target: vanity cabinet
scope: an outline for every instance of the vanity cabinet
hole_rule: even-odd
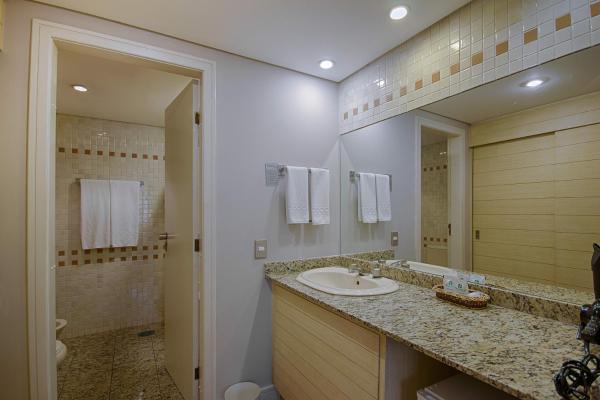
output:
[[[348,320],[305,299],[276,284],[273,289],[273,383],[284,400],[325,400],[416,399],[416,390],[443,379],[455,373],[453,369],[380,334]]]
[[[357,325],[298,296],[275,284],[273,290],[273,377],[274,383],[280,394],[287,400],[329,399],[333,400],[352,399],[380,399],[380,376],[382,368],[380,364],[380,348],[385,338],[372,331]]]

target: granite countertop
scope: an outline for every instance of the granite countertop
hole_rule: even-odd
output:
[[[521,399],[560,399],[551,380],[565,360],[578,359],[583,355],[582,345],[575,337],[577,326],[494,305],[482,310],[472,310],[437,299],[432,290],[398,281],[400,289],[392,294],[366,297],[350,297],[331,295],[310,288],[296,281],[297,273],[283,273],[267,272],[268,279],[315,303],[412,348]]]

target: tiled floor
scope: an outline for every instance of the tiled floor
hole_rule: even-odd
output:
[[[68,348],[67,356],[58,369],[58,400],[184,400],[164,367],[164,328],[158,324],[151,325],[106,332],[61,340]],[[154,335],[139,338],[138,333],[150,329],[155,330]]]

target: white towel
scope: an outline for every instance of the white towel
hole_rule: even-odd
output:
[[[330,223],[330,175],[329,170],[317,168],[311,168],[310,185],[311,212],[312,222],[313,225],[324,225]]]
[[[301,224],[309,222],[309,210],[308,169],[304,167],[299,167],[287,166],[286,208],[287,222],[289,224]]]
[[[379,221],[391,221],[391,198],[389,177],[388,175],[376,174],[376,185],[377,207],[377,217]]]
[[[359,203],[359,220],[365,223],[377,223],[377,212],[376,189],[376,185],[375,174],[369,173],[359,173],[358,199]]]
[[[111,223],[111,245],[114,247],[122,247],[137,246],[138,242],[139,224],[140,181],[128,181],[110,180]]]
[[[110,191],[109,182],[105,180],[93,180],[83,179],[80,182],[81,196],[81,240],[83,249],[106,248],[110,247]]]

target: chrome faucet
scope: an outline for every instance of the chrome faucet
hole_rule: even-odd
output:
[[[348,268],[348,273],[352,274],[355,273],[360,276],[365,276],[366,274],[361,271],[357,264],[351,264]]]
[[[388,265],[390,267],[400,266],[403,267],[408,268],[409,266],[409,265],[407,262],[407,261],[408,260],[400,259]]]

